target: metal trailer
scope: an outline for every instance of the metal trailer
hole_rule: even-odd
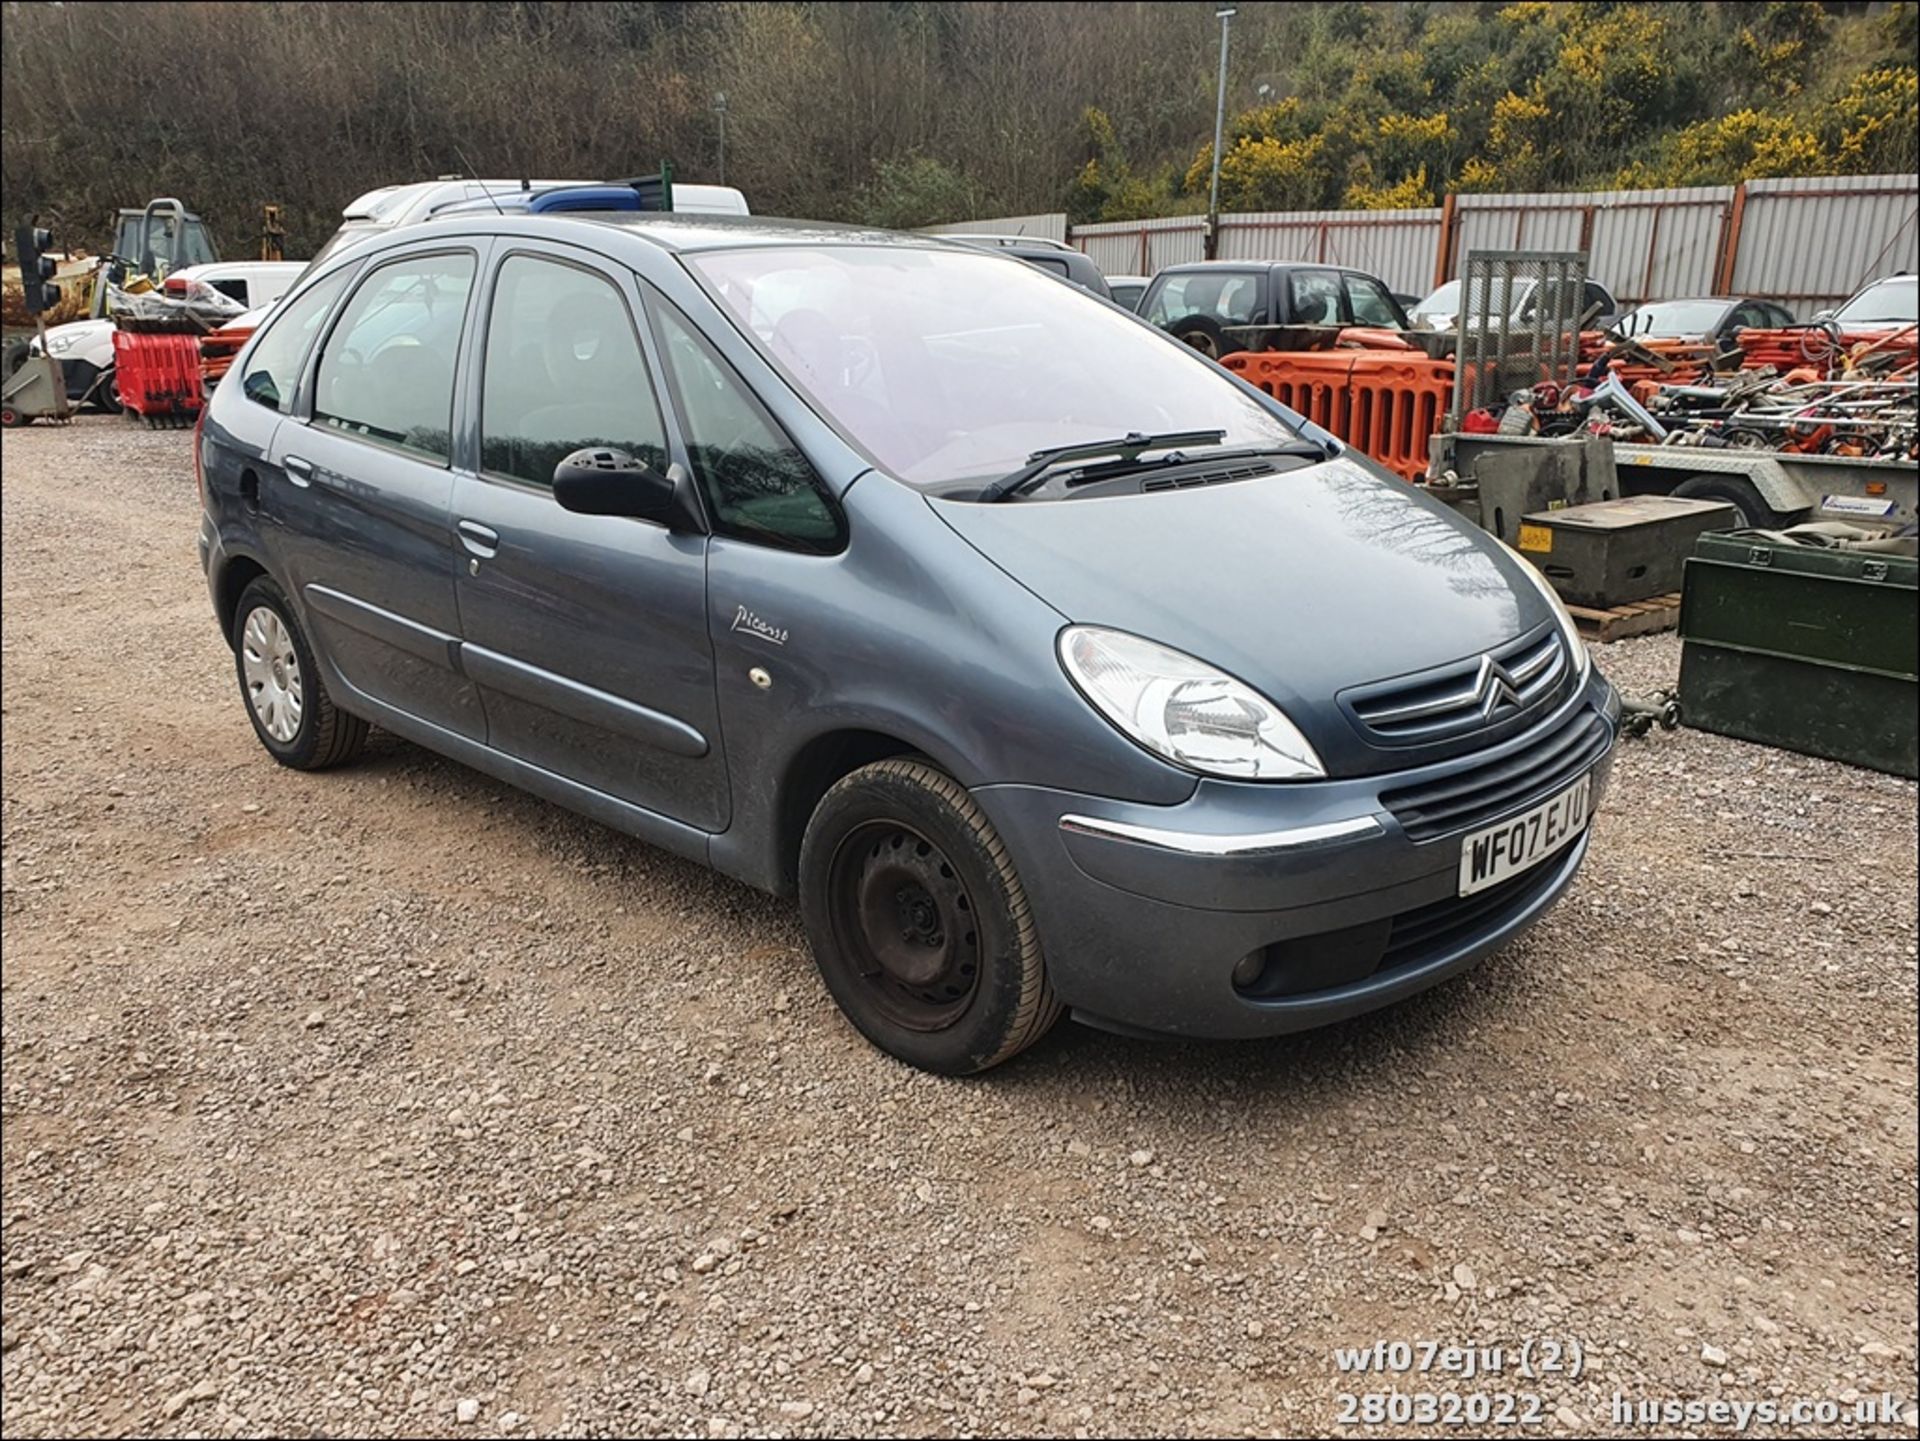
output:
[[[1835,520],[1890,529],[1915,522],[1920,506],[1920,466],[1909,460],[1874,459],[1729,448],[1613,442],[1620,494],[1676,494],[1690,498],[1724,500],[1740,509],[1747,528],[1776,528],[1806,520]],[[1431,476],[1440,478],[1440,486],[1477,486],[1477,464],[1484,455],[1516,455],[1529,447],[1540,452],[1544,467],[1550,454],[1567,446],[1567,439],[1451,432],[1434,436],[1430,442]]]

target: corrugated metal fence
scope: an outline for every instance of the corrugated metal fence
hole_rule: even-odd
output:
[[[1003,217],[927,227],[933,233],[961,234],[970,233],[1037,237],[1063,242],[1067,240],[1067,218],[1065,213],[1056,213]]]
[[[1839,177],[1748,181],[1743,196],[1735,198],[1730,220],[1733,237],[1726,273],[1727,289],[1780,300],[1803,316],[1846,299],[1864,280],[1897,271],[1920,271],[1920,208],[1916,207],[1915,176]]]
[[[1664,297],[1731,292],[1778,300],[1803,317],[1840,302],[1867,280],[1901,269],[1920,270],[1920,175],[1757,180],[1734,186],[1564,193],[1450,195],[1442,207],[1387,211],[1326,211],[1222,214],[1219,255],[1224,259],[1306,260],[1356,267],[1377,275],[1397,291],[1420,294],[1458,273],[1468,252],[1478,249],[1587,250],[1590,272],[1626,304]],[[1204,218],[1192,215],[1066,228],[1064,215],[1016,217],[938,227],[942,230],[1037,234],[1069,239],[1109,274],[1151,275],[1165,266],[1203,258]]]
[[[1441,228],[1448,245],[1444,274],[1459,275],[1465,256],[1473,250],[1583,250],[1589,253],[1589,274],[1607,286],[1624,306],[1664,297],[1714,294],[1722,245],[1734,195],[1733,186],[1613,192],[1584,192],[1501,195],[1471,194],[1450,197],[1452,214]]]

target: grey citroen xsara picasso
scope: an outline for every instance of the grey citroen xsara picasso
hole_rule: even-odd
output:
[[[1608,770],[1618,705],[1550,591],[1498,543],[1150,325],[1016,261],[930,238],[753,220],[465,215],[362,244],[315,270],[252,341],[211,399],[198,439],[204,565],[255,732],[282,764],[315,769],[350,759],[372,723],[799,904],[823,980],[854,1025],[891,1054],[936,1072],[982,1070],[1036,1040],[1063,1011],[1117,1031],[1255,1037],[1328,1022],[1411,994],[1463,969],[1537,920],[1573,879]]]

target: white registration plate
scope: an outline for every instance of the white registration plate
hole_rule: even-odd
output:
[[[1562,849],[1578,835],[1587,823],[1591,776],[1583,776],[1561,793],[1521,814],[1466,836],[1463,841],[1458,873],[1458,894],[1463,897],[1517,875]]]

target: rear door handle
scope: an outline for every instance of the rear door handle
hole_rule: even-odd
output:
[[[288,455],[283,459],[282,466],[291,482],[298,487],[305,488],[312,484],[313,463],[294,455]]]
[[[472,520],[462,519],[457,522],[457,531],[464,547],[471,553],[480,557],[491,557],[496,553],[500,537],[493,529]]]

